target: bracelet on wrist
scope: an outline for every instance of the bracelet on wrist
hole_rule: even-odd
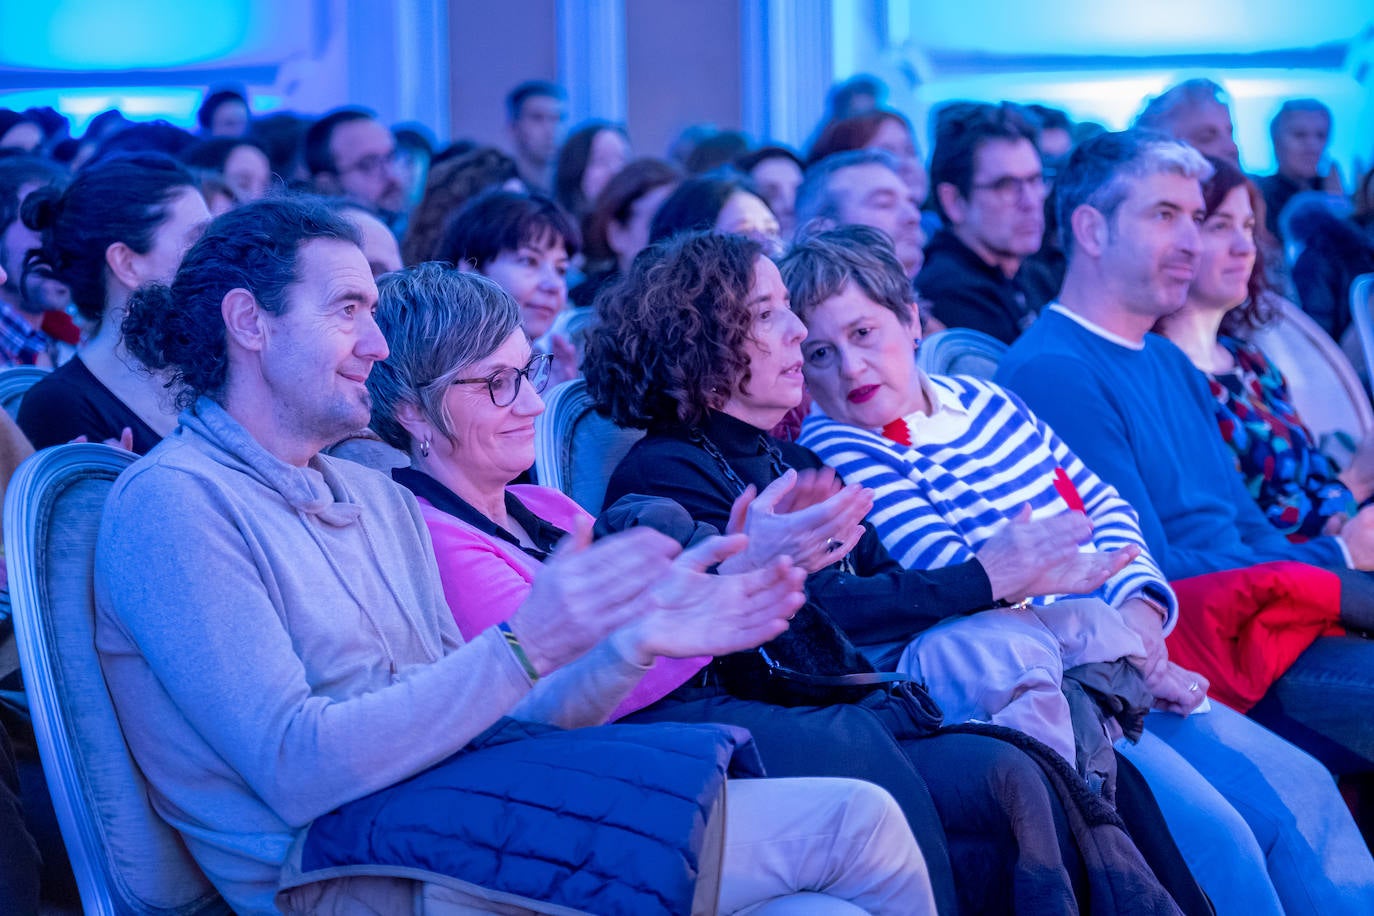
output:
[[[502,634],[510,650],[529,678],[532,684],[540,680],[540,675],[528,656],[516,635],[508,623],[503,621],[497,624],[497,628]]]
[[[1169,607],[1167,603],[1158,596],[1143,588],[1133,593],[1130,598],[1137,600],[1145,604],[1157,613],[1162,619],[1167,621],[1169,614]]]

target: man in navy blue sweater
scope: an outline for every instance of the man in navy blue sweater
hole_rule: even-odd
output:
[[[1068,264],[1062,295],[1008,352],[996,380],[1018,393],[1102,479],[1113,485],[1138,512],[1149,549],[1171,580],[1278,559],[1291,559],[1338,570],[1374,568],[1374,515],[1365,513],[1345,525],[1341,537],[1322,537],[1300,544],[1290,543],[1269,524],[1247,492],[1216,428],[1211,398],[1201,375],[1172,343],[1148,332],[1158,318],[1181,308],[1196,267],[1204,206],[1200,184],[1210,171],[1204,159],[1189,146],[1142,130],[1100,136],[1076,149],[1057,184],[1059,214]],[[1374,643],[1353,636],[1320,638],[1277,683],[1254,713],[1307,749],[1351,769],[1374,769],[1374,721],[1366,714],[1374,700]],[[1348,625],[1374,630],[1374,603],[1343,600],[1342,615]]]

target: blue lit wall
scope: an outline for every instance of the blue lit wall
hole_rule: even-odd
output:
[[[1367,0],[1329,0],[1298,6],[1287,0],[1060,0],[1038,3],[968,0],[955,3],[890,2],[875,5],[864,0],[833,0],[835,77],[840,80],[858,71],[877,73],[893,87],[893,103],[911,115],[924,142],[929,110],[943,102],[956,99],[1038,102],[1064,108],[1077,120],[1096,120],[1116,130],[1129,125],[1148,96],[1191,76],[1208,76],[1221,82],[1231,94],[1238,141],[1246,168],[1261,175],[1274,169],[1267,124],[1285,98],[1318,97],[1334,111],[1332,154],[1344,167],[1347,181],[1374,156],[1374,66],[1362,62],[1374,60],[1374,6]]]
[[[280,106],[284,91],[307,89],[306,95],[323,99],[320,109],[344,101],[344,85],[334,86],[335,101],[328,100],[329,92],[310,85],[312,80],[339,83],[339,66],[328,67],[331,45],[338,44],[341,23],[339,0],[120,0],[58,0],[54,2],[6,2],[0,2],[0,106],[17,109],[49,104],[73,119],[76,133],[98,112],[116,106],[133,118],[162,118],[189,128],[206,87],[226,82],[249,87],[255,111],[261,113]]]
[[[315,114],[346,103],[371,107],[386,121],[419,120],[444,135],[449,126],[448,9],[467,0],[0,0],[0,106],[52,105],[73,118],[79,131],[93,114],[115,105],[134,117],[161,117],[188,128],[205,88],[227,83],[246,86],[258,114],[279,107]]]
[[[742,9],[768,9],[783,18],[823,18],[832,43],[823,73],[773,89],[796,96],[797,135],[779,138],[800,143],[821,107],[820,93],[798,89],[867,70],[893,86],[893,103],[909,113],[923,135],[930,107],[952,98],[1034,100],[1064,107],[1075,117],[1122,127],[1139,109],[1143,98],[1183,76],[1205,74],[1223,81],[1234,98],[1238,137],[1246,166],[1261,173],[1273,167],[1266,124],[1282,98],[1310,94],[1328,103],[1336,114],[1333,152],[1350,177],[1374,155],[1374,12],[1369,0],[1321,0],[1295,11],[1292,0],[1086,0],[919,2],[915,0],[738,0]],[[316,113],[347,102],[373,107],[388,121],[420,120],[447,137],[451,112],[464,112],[458,129],[497,143],[504,139],[497,96],[524,74],[503,74],[500,88],[474,85],[487,74],[454,64],[463,86],[449,85],[449,58],[463,41],[511,58],[533,72],[557,73],[560,61],[504,52],[529,38],[517,28],[494,26],[489,0],[0,0],[0,107],[52,105],[72,118],[77,132],[102,109],[118,107],[137,119],[159,117],[189,127],[205,87],[227,82],[246,85],[258,113],[281,107]],[[660,107],[691,118],[696,99],[678,97],[659,75],[637,73],[634,91],[654,96]],[[513,4],[528,9],[577,11],[593,0]],[[665,17],[640,0],[621,0],[638,16]],[[453,100],[481,99],[484,121]],[[701,5],[672,6],[675,16]],[[749,51],[742,50],[742,70],[750,70]]]
[[[116,2],[105,0],[61,0],[57,3],[8,2],[0,6],[0,62],[9,67],[49,70],[100,71],[181,67],[274,52],[266,46],[286,38],[273,22],[295,3],[267,6],[234,0],[143,0]]]

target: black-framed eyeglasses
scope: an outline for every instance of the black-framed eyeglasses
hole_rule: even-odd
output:
[[[450,384],[486,384],[494,406],[505,407],[513,403],[519,394],[522,379],[527,379],[536,392],[543,393],[550,379],[553,354],[540,354],[533,357],[523,369],[508,367],[496,371],[485,377],[477,378],[455,379]]]
[[[1032,197],[1043,196],[1046,190],[1045,175],[1042,173],[1029,176],[1004,175],[991,182],[972,184],[973,189],[989,191],[1004,202],[1011,203],[1019,199],[1023,192]]]

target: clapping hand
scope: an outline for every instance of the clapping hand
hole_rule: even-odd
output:
[[[648,527],[637,527],[592,543],[591,524],[582,518],[534,578],[531,591],[509,623],[538,673],[544,675],[578,658],[611,633],[630,622],[649,605],[648,593],[668,577],[682,547],[674,540]]]
[[[745,550],[748,542],[744,535],[709,538],[680,555],[647,595],[643,612],[636,620],[612,638],[625,656],[645,664],[655,656],[683,658],[706,655],[723,655],[756,647],[773,639],[787,629],[789,619],[804,602],[805,572],[781,557],[759,568],[740,574],[710,575],[706,570]]]
[[[733,572],[764,567],[778,557],[785,557],[810,574],[841,560],[863,536],[862,520],[872,507],[872,493],[860,485],[842,486],[832,469],[824,468],[819,470],[787,471],[759,494],[751,484],[733,505],[726,533],[746,533],[749,537],[749,546],[722,566],[722,572]]]
[[[1141,550],[1133,545],[1116,550],[1079,552],[1078,545],[1087,541],[1092,533],[1092,523],[1083,513],[1071,511],[1040,520],[1032,520],[1030,507],[1026,504],[1017,515],[993,535],[976,554],[990,581],[994,598],[1009,600],[1065,594],[1090,594],[1136,558]]]

